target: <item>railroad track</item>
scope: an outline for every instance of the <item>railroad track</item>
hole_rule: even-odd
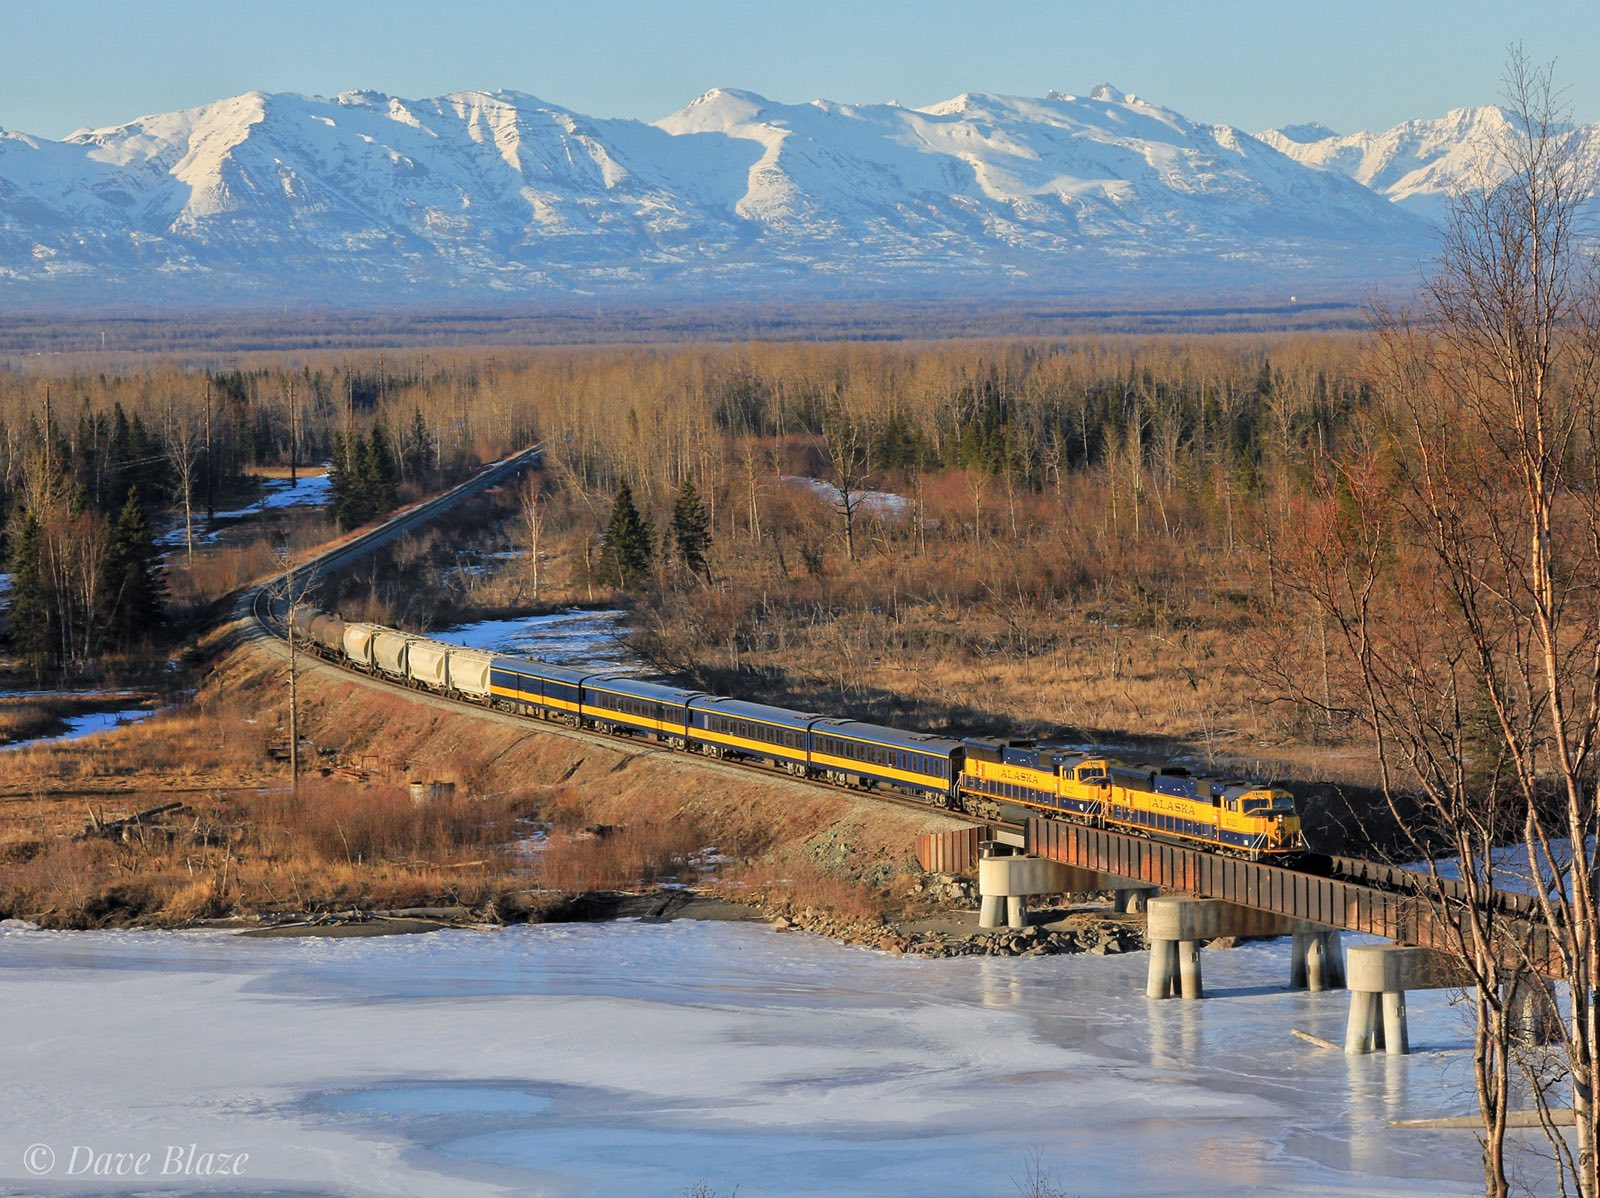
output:
[[[1244,862],[1153,839],[1094,829],[1069,821],[1046,820],[1046,824],[1091,832],[1109,844],[1142,856],[1146,850],[1180,855],[1193,862],[1176,870],[1176,875],[1191,877],[1198,869],[1225,868],[1250,874],[1235,901],[1247,906],[1259,905],[1250,897],[1258,891],[1285,885],[1292,890],[1316,882],[1340,886],[1354,908],[1369,900],[1423,902],[1431,891],[1427,877],[1388,863],[1308,852],[1292,865]],[[401,512],[383,524],[328,549],[247,593],[238,617],[253,620],[263,636],[286,640],[285,620],[272,599],[272,589],[290,573],[332,570],[359,559],[536,461],[541,447],[537,444],[488,467],[455,488]],[[582,741],[646,753],[676,754],[676,750],[631,736],[578,728],[506,712],[414,688],[319,657],[316,664],[375,688],[391,690],[416,700]],[[1023,818],[990,819],[939,807],[910,797],[799,778],[778,767],[758,762],[708,758],[694,755],[699,768],[752,772],[796,785],[945,816],[971,824],[996,828],[1026,840],[1029,834],[1026,810],[1018,812]],[[1529,920],[1535,900],[1523,895],[1501,895],[1497,905],[1512,919]],[[1438,890],[1447,905],[1463,905],[1469,900],[1461,884],[1444,882]],[[1143,870],[1115,861],[1102,861],[1097,867],[1135,879],[1145,876]],[[1291,910],[1288,914],[1327,921],[1329,912]],[[1393,933],[1375,926],[1363,929],[1386,935]]]
[[[537,444],[490,466],[455,488],[395,515],[384,523],[290,568],[247,593],[241,616],[253,620],[262,633],[282,642],[287,640],[286,622],[274,592],[289,576],[338,569],[392,542],[419,525],[424,524],[458,503],[513,475],[536,460],[542,447]],[[641,752],[677,753],[667,746],[642,741],[633,736],[577,728],[502,711],[412,687],[318,656],[315,661],[366,685],[480,715],[490,714],[542,731]],[[910,797],[798,778],[780,767],[759,762],[707,758],[692,754],[696,764],[757,774],[821,790],[899,806],[1022,835],[1025,826],[1021,821],[988,819],[933,805]]]

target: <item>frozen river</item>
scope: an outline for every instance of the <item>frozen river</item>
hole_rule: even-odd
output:
[[[0,929],[0,1110],[0,1194],[257,1193],[355,1195],[532,1195],[637,1198],[680,1196],[701,1178],[720,1195],[1012,1198],[1034,1152],[1068,1195],[1425,1195],[1475,1192],[1471,1133],[1390,1130],[1390,1119],[1469,1112],[1465,1030],[1442,994],[1412,996],[1412,1058],[1345,1058],[1291,1038],[1291,1026],[1340,1040],[1347,997],[1286,993],[1287,941],[1207,953],[1208,1001],[1151,1003],[1141,996],[1146,955],[929,961],[878,954],[757,925],[624,922],[364,939],[241,939],[221,933],[55,933]],[[66,1174],[116,1152],[144,1169],[118,1179]]]

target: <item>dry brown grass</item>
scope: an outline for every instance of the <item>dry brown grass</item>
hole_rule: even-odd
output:
[[[168,557],[165,575],[174,614],[181,625],[220,599],[272,575],[279,567],[274,547],[285,544],[295,554],[326,543],[332,531],[322,513],[314,510],[280,509],[272,512],[269,521],[249,520],[235,525],[217,542],[197,545],[193,563],[186,563],[181,549]]]
[[[466,857],[497,851],[516,836],[515,821],[529,813],[526,801],[507,797],[473,798],[460,793],[418,805],[402,785],[356,785],[332,779],[315,778],[303,781],[298,798],[280,790],[262,794],[247,802],[245,813],[262,857],[342,861],[349,867],[371,861],[436,866],[459,866]]]
[[[791,913],[822,912],[851,922],[876,923],[900,909],[902,904],[892,897],[892,889],[873,887],[860,880],[843,877],[801,857],[778,861],[767,860],[750,863],[730,872],[722,889],[728,896],[744,901],[754,901],[774,909]]]
[[[184,810],[154,821],[119,839],[18,839],[0,848],[13,860],[0,877],[0,911],[61,926],[82,927],[134,919],[167,925],[242,911],[313,910],[352,905],[396,906],[492,902],[517,883],[518,863],[505,849],[523,809],[516,800],[459,798],[416,806],[404,789],[318,780],[304,785],[299,799],[284,792],[213,794],[191,799]]]
[[[690,857],[705,846],[709,837],[689,820],[667,824],[640,824],[588,832],[553,831],[534,865],[535,878],[541,888],[570,895],[597,891],[648,889],[664,881],[680,882],[697,880]]]
[[[0,744],[25,740],[61,731],[65,728],[66,717],[79,709],[74,704],[58,700],[8,697],[0,700]]]

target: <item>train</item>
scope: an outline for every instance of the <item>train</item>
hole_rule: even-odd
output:
[[[1197,775],[1179,766],[1124,762],[1096,751],[1022,741],[911,732],[838,716],[804,712],[640,679],[614,667],[564,666],[454,645],[370,623],[350,622],[310,607],[297,610],[291,622],[295,634],[325,659],[401,684],[510,713],[613,735],[649,738],[674,748],[715,758],[758,763],[804,778],[863,791],[894,793],[981,818],[1001,818],[1018,812],[1079,822],[1254,860],[1289,860],[1307,849],[1292,793],[1257,781]]]

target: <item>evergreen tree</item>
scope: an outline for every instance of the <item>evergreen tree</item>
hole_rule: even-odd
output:
[[[333,440],[333,452],[330,470],[330,506],[336,522],[342,529],[351,529],[359,526],[371,519],[375,511],[367,472],[365,468],[366,446],[364,439],[359,437],[346,438],[336,433]]]
[[[386,513],[397,505],[396,487],[397,475],[394,456],[385,425],[378,421],[371,429],[362,452],[361,470],[371,510],[369,516]]]
[[[124,649],[164,622],[165,580],[161,572],[161,557],[136,488],[130,487],[114,528],[111,543],[105,559],[105,593],[108,602],[107,637],[113,645]]]
[[[11,646],[14,652],[27,661],[38,677],[56,659],[59,647],[56,606],[51,600],[43,558],[43,535],[39,519],[30,512],[22,512],[10,538],[11,549],[8,564],[12,579],[12,591],[9,617]]]
[[[675,501],[672,522],[672,535],[681,561],[692,574],[709,577],[708,565],[706,555],[711,542],[709,517],[692,481],[686,478]]]
[[[647,574],[653,564],[667,560],[667,536],[659,533],[652,513],[647,507],[639,511],[640,529],[637,542],[644,548],[645,571]]]
[[[619,486],[601,550],[600,573],[601,581],[625,590],[643,584],[649,572],[653,547],[652,534],[636,507],[630,485],[624,480]]]
[[[136,412],[129,423],[126,463],[128,481],[139,487],[142,498],[153,500],[161,488],[164,481],[165,456],[160,446],[149,434],[140,415]]]
[[[365,437],[356,436],[348,440],[336,433],[334,437],[332,463],[330,470],[331,509],[337,523],[344,529],[355,528],[394,508],[398,500],[396,492],[397,478],[395,458],[384,426],[380,423]]]
[[[135,480],[132,470],[131,426],[125,411],[119,401],[114,404],[106,454],[107,461],[105,486],[108,497],[123,494]]]
[[[418,406],[414,411],[412,421],[404,439],[403,457],[413,478],[419,481],[432,467],[432,445],[427,420]]]
[[[353,468],[346,438],[338,432],[333,434],[331,459],[328,474],[330,494],[329,499],[329,509],[340,529],[354,528],[360,521],[354,518],[357,481],[357,473]]]

